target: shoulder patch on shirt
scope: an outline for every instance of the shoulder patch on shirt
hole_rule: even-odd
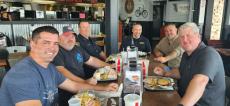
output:
[[[83,62],[83,58],[81,54],[80,53],[76,53],[75,58],[76,61],[79,62]]]

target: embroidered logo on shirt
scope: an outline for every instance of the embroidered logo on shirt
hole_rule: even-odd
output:
[[[79,53],[78,52],[75,56],[76,61],[81,62],[79,63],[83,62],[83,58],[81,54]]]
[[[144,42],[139,42],[139,44],[144,44]]]
[[[42,93],[44,94],[43,99],[46,100],[47,100],[48,104],[53,104],[55,100],[56,99],[58,99],[56,97],[58,93],[58,89],[57,88],[51,89],[51,88],[46,90]]]

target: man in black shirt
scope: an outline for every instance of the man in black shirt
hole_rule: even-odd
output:
[[[89,22],[85,21],[81,21],[79,24],[79,35],[77,37],[78,42],[79,40],[80,45],[88,54],[104,61],[106,59],[106,55],[105,54],[97,44],[96,46],[96,44],[90,37],[90,26]]]
[[[89,22],[85,21],[81,21],[79,24],[79,35],[77,35],[77,41],[79,41],[79,43],[82,49],[84,49],[89,55],[97,58],[103,61],[107,60],[106,59],[106,55],[101,49],[90,37],[90,26]],[[84,66],[83,66],[85,70],[87,70],[86,74],[85,72],[87,78],[88,78],[92,77],[94,72],[95,72],[95,69],[90,66],[85,64]]]
[[[76,42],[75,37],[73,33],[74,33],[71,27],[64,27],[63,30],[63,34],[58,38],[60,38],[59,43],[60,46],[59,51],[53,62],[58,70],[60,72],[66,77],[73,81],[78,82],[94,84],[96,84],[96,79],[92,78],[88,79],[85,74],[87,70],[84,70],[83,65],[84,64],[86,64],[95,68],[99,68],[107,66],[111,66],[111,65],[104,62],[92,56],[91,56],[80,47],[76,45],[75,46]],[[63,90],[59,89],[59,100],[60,106],[65,106],[68,104],[67,102],[74,94],[71,93]]]
[[[141,35],[142,31],[142,27],[141,24],[134,24],[132,30],[132,34],[133,32],[132,36],[123,37],[125,38],[122,41],[122,43],[119,51],[126,50],[128,46],[136,46],[138,49],[138,51],[146,52],[147,53],[151,53],[151,46],[149,40],[145,37]]]

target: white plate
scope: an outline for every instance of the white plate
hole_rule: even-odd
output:
[[[110,67],[106,66],[107,67],[101,68],[95,71],[94,76],[94,78],[98,79],[96,80],[99,81],[108,81],[117,80],[117,74],[116,70],[115,70]],[[105,73],[105,75],[107,78],[108,79],[106,79],[101,78],[105,76],[102,76],[104,75]]]

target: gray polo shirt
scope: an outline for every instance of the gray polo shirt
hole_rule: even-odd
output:
[[[205,43],[201,43],[197,49],[189,56],[185,53],[183,54],[179,70],[180,72],[181,78],[178,82],[178,90],[179,94],[183,97],[189,84],[193,77],[197,74],[201,74],[209,77],[209,81],[202,96],[196,104],[196,106],[224,106],[225,100],[225,82],[224,69],[222,60],[220,56],[216,50],[210,47],[206,47]]]
[[[182,55],[184,51],[180,46],[179,41],[179,37],[178,36],[174,38],[176,39],[169,40],[167,37],[162,38],[162,40],[156,45],[155,49],[160,51],[165,56],[169,55],[171,52],[176,51],[177,53],[177,57],[173,59],[168,61],[168,66],[173,67],[179,67]]]

